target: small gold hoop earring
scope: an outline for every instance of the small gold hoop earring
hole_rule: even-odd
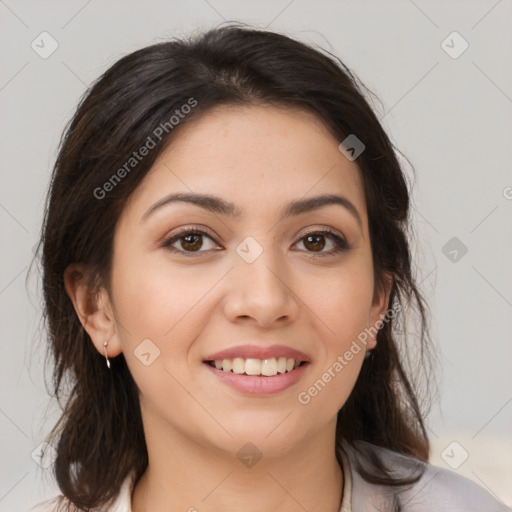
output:
[[[107,350],[107,346],[108,342],[104,342],[104,350],[106,361],[107,366],[110,370],[110,362],[108,356]]]
[[[367,350],[365,356],[364,355],[364,360],[371,358],[371,362],[373,362],[374,355],[377,344],[376,340],[375,342],[375,346],[373,349],[369,350]]]

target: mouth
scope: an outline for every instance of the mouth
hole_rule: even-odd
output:
[[[309,364],[310,362],[298,359],[283,357],[274,357],[265,359],[249,358],[241,358],[208,360],[202,362],[222,372],[240,375],[260,377],[275,377],[286,373],[290,373],[302,366]]]

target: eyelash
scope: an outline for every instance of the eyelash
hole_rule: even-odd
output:
[[[201,235],[209,238],[216,243],[212,236],[208,233],[201,229],[193,229],[188,227],[179,231],[162,242],[161,247],[174,253],[178,253],[187,257],[196,257],[207,251],[186,251],[172,247],[172,244],[188,235]],[[333,240],[335,244],[335,248],[327,252],[323,252],[305,251],[311,253],[313,258],[331,256],[337,255],[341,252],[348,250],[350,247],[346,241],[330,229],[325,229],[323,230],[316,230],[305,233],[299,240],[300,241],[311,235],[326,235]]]

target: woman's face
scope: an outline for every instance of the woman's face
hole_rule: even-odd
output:
[[[110,358],[122,351],[139,390],[145,428],[177,433],[202,445],[236,452],[249,441],[266,454],[282,452],[334,426],[337,413],[352,391],[367,349],[374,347],[357,341],[360,334],[379,320],[387,305],[387,294],[374,294],[374,277],[363,183],[358,166],[339,151],[337,141],[314,115],[294,110],[252,106],[248,107],[217,107],[183,128],[130,198],[116,227],[110,302],[117,321],[117,332],[108,345]],[[193,195],[200,198],[194,201],[165,201],[175,194]],[[284,372],[287,363],[282,358],[306,362],[294,370]],[[342,198],[335,202],[311,201],[326,195]],[[214,369],[212,360],[224,365]]]

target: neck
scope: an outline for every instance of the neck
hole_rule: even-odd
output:
[[[252,464],[249,457],[245,463],[224,450],[200,445],[185,435],[167,428],[164,436],[162,430],[145,427],[149,463],[147,469],[135,486],[132,496],[132,511],[137,512],[167,512],[177,510],[192,512],[219,512],[229,510],[243,510],[247,512],[259,512],[263,510],[279,510],[283,512],[295,512],[307,510],[321,510],[338,512],[341,506],[343,483],[343,473],[335,456],[334,447],[335,422],[287,452],[266,451],[256,463]]]

